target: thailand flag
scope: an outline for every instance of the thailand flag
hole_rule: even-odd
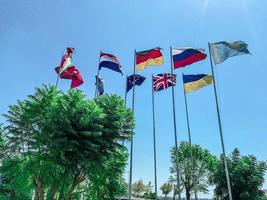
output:
[[[172,49],[172,53],[174,69],[181,68],[179,67],[184,67],[193,63],[203,60],[208,56],[205,54],[203,49],[183,48],[179,48],[181,49]]]
[[[110,69],[120,73],[123,74],[122,69],[122,68],[119,61],[117,57],[111,54],[105,53],[101,53],[100,58],[99,69],[103,68],[102,67]]]

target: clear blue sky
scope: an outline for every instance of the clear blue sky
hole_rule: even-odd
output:
[[[56,80],[56,74],[53,69],[59,64],[62,54],[67,46],[75,47],[74,63],[80,70],[86,82],[79,88],[87,94],[88,98],[92,98],[94,94],[94,79],[97,69],[100,50],[115,54],[120,58],[125,74],[131,74],[133,70],[133,49],[144,50],[155,47],[163,47],[165,63],[162,67],[150,67],[140,73],[148,78],[142,86],[136,89],[136,134],[134,140],[133,180],[137,181],[140,177],[146,182],[150,181],[154,182],[153,171],[152,121],[151,98],[151,73],[170,72],[169,46],[178,47],[190,46],[207,49],[207,43],[225,40],[242,40],[249,44],[249,49],[253,55],[234,57],[216,67],[218,82],[225,140],[227,154],[237,146],[243,154],[255,154],[259,160],[267,160],[267,106],[266,59],[267,35],[266,20],[267,2],[262,0],[124,0],[77,0],[73,1],[53,0],[40,1],[28,0],[1,0],[0,5],[0,48],[1,62],[0,67],[2,75],[0,81],[0,114],[8,111],[8,105],[13,104],[19,99],[23,99],[34,91],[34,87],[44,84],[54,84]],[[207,87],[199,91],[188,95],[188,101],[193,143],[198,143],[216,155],[220,155],[221,151],[214,99],[212,87]],[[171,89],[155,94],[159,186],[169,178],[170,156],[169,149],[174,144],[172,110],[171,103]],[[185,112],[182,89],[181,73],[210,73],[209,58],[204,61],[197,63],[181,70],[176,70],[178,77],[178,82],[175,90],[176,98],[178,137],[179,141],[187,139],[187,134]],[[105,80],[105,90],[109,93],[116,93],[124,97],[125,76],[107,69],[103,69],[100,74]],[[69,80],[60,80],[59,89],[66,91],[70,85]],[[128,106],[131,105],[129,92]],[[1,115],[0,121],[5,122]]]

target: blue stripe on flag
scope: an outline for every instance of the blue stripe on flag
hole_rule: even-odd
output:
[[[195,49],[190,49],[192,48],[188,49],[187,49],[182,52],[178,54],[174,54],[173,57],[173,61],[175,62],[183,60],[195,54],[201,53],[203,53]]]
[[[183,75],[183,80],[184,84],[200,80],[201,79],[206,76],[208,75],[206,74],[199,74],[197,75]]]
[[[122,71],[120,65],[116,63],[108,61],[102,61],[101,63],[100,61],[99,68],[100,70],[101,68],[102,67],[107,68],[113,70],[117,72],[122,73]]]

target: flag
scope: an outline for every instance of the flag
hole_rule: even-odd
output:
[[[163,74],[153,75],[153,87],[155,92],[156,90],[156,92],[161,90],[166,89],[171,86],[175,86],[176,84],[176,76],[175,74],[165,73]]]
[[[120,73],[123,74],[121,65],[118,58],[115,56],[111,54],[105,53],[101,53],[100,58],[99,69],[103,68],[101,67],[107,68]]]
[[[101,77],[97,76],[95,76],[96,80],[95,86],[96,85],[97,86],[97,90],[99,94],[99,95],[103,95],[104,91],[104,81]]]
[[[212,75],[204,74],[199,74],[197,75],[183,75],[183,79],[185,91],[186,93],[190,92],[195,91],[204,87],[210,84],[212,84],[213,80]]]
[[[64,53],[64,55],[62,57],[61,62],[59,67],[60,67],[59,73],[61,74],[64,70],[71,66],[72,66],[72,57],[74,50],[74,48],[68,47]]]
[[[188,65],[190,65],[196,62],[203,60],[208,56],[205,54],[203,49],[183,48],[178,48],[180,49],[175,48],[177,49],[172,49],[173,65],[175,70],[176,69],[182,67],[184,67]]]
[[[162,65],[163,63],[163,56],[160,48],[155,48],[153,49],[152,49],[145,51],[136,52],[136,68],[138,71],[143,70],[148,66],[155,66]]]
[[[213,58],[215,64],[219,64],[226,60],[227,59],[234,56],[242,55],[246,54],[250,54],[249,50],[247,48],[248,45],[242,41],[227,42],[223,41],[221,42],[219,42],[210,44],[211,51]]]
[[[67,68],[61,73],[60,72],[60,67],[55,68],[56,72],[59,74],[60,78],[64,79],[68,79],[72,80],[71,84],[71,88],[74,88],[80,86],[84,82],[81,74],[79,70],[74,66],[71,66]]]
[[[127,92],[132,89],[133,85],[139,85],[139,86],[144,82],[146,78],[140,75],[136,74],[135,75],[131,75],[127,77]]]

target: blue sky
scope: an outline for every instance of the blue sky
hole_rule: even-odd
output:
[[[87,94],[88,98],[92,98],[94,94],[94,77],[97,72],[97,68],[100,50],[117,55],[120,59],[123,66],[124,74],[131,74],[133,70],[133,49],[144,50],[156,47],[163,47],[164,65],[160,67],[151,67],[139,73],[148,78],[142,86],[136,88],[136,134],[134,139],[133,178],[134,182],[141,178],[146,182],[150,181],[154,182],[153,171],[152,122],[151,95],[151,74],[170,72],[169,46],[178,47],[189,46],[208,49],[207,43],[225,40],[242,40],[249,44],[249,49],[253,55],[234,57],[217,66],[216,70],[226,149],[229,154],[235,147],[239,148],[242,154],[254,154],[259,160],[267,160],[266,146],[267,136],[267,107],[266,58],[267,35],[266,20],[267,1],[258,0],[133,0],[97,0],[93,1],[79,0],[74,1],[52,0],[43,1],[25,0],[0,1],[0,47],[1,63],[0,67],[2,74],[0,81],[0,114],[7,112],[9,105],[33,93],[35,87],[45,84],[55,84],[57,78],[54,68],[59,64],[62,54],[67,46],[75,47],[76,51],[73,62],[80,70],[86,82],[79,88]],[[188,102],[193,143],[197,143],[208,149],[215,155],[219,155],[221,151],[213,91],[211,86],[188,95]],[[169,177],[170,156],[169,149],[174,144],[173,125],[171,101],[171,89],[155,94],[157,147],[158,159],[158,185],[161,186]],[[187,140],[187,134],[185,112],[183,97],[181,73],[189,74],[210,73],[209,59],[176,71],[178,77],[175,95],[177,118],[178,141]],[[114,93],[124,96],[125,76],[107,69],[102,69],[100,74],[105,80],[105,90],[109,93]],[[65,91],[69,89],[71,83],[67,80],[61,80],[58,88]],[[131,105],[131,93],[129,93],[127,105]],[[4,122],[2,115],[0,121]]]

